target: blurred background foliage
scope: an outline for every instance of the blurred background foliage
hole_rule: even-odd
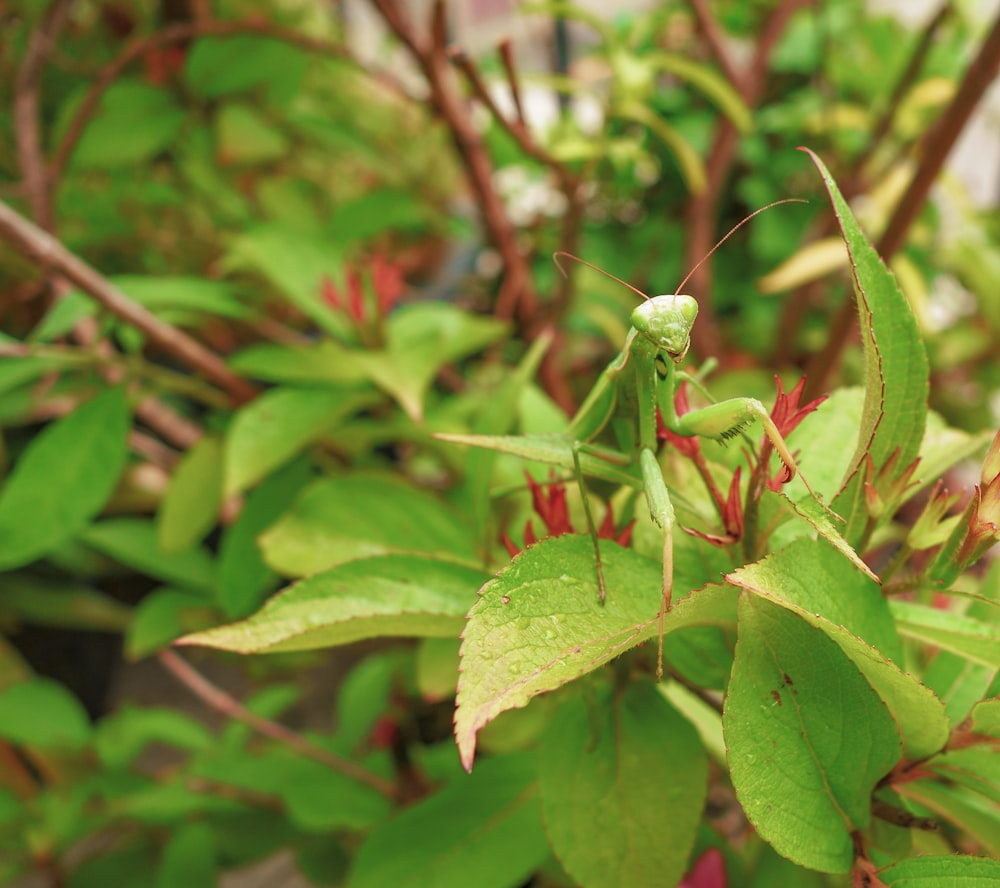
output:
[[[941,169],[928,133],[962,102],[962,85],[991,23],[983,3],[955,0],[909,23],[860,0],[638,3],[614,12],[562,2],[456,4],[436,16],[430,3],[208,0],[16,0],[0,9],[0,198],[84,259],[135,302],[226,360],[227,371],[261,397],[206,377],[203,368],[66,282],[64,260],[37,257],[10,236],[0,243],[0,420],[6,484],[0,503],[0,757],[0,881],[77,886],[96,884],[214,884],[220,873],[292,848],[300,874],[317,884],[340,884],[365,831],[388,816],[387,794],[415,798],[458,773],[449,735],[455,659],[451,640],[244,661],[199,658],[242,694],[268,740],[255,740],[234,697],[201,695],[233,720],[213,736],[161,683],[162,668],[196,687],[176,655],[157,653],[182,633],[250,614],[285,578],[309,572],[293,543],[310,524],[295,496],[332,476],[343,511],[327,518],[310,551],[386,551],[420,531],[399,514],[411,491],[350,485],[358,470],[385,470],[426,488],[454,488],[459,468],[431,432],[500,422],[506,377],[533,371],[515,405],[520,429],[555,430],[624,339],[635,293],[582,268],[560,279],[550,254],[566,249],[651,294],[671,292],[725,232],[759,206],[790,197],[808,201],[769,210],[729,239],[684,287],[703,305],[692,357],[720,361],[713,391],[768,397],[774,371],[792,380],[805,371],[815,393],[862,378],[856,332],[837,324],[852,293],[842,245],[801,144],[823,157],[877,244],[923,169],[933,171],[934,198],[909,215],[890,260],[930,348],[933,407],[969,433],[996,426],[1000,412],[1000,246],[996,94],[958,157],[980,160]],[[322,763],[329,753],[362,759],[379,780],[362,787]],[[495,732],[496,749],[515,748],[535,733],[536,708]],[[268,728],[277,717],[312,733],[306,755]],[[342,538],[345,522],[383,505],[379,523]],[[104,391],[125,380],[136,419]],[[535,884],[565,884],[552,860]],[[45,528],[30,545],[18,543],[21,525]],[[489,564],[498,562],[499,531],[491,527]],[[514,35],[508,51],[495,52],[494,36]],[[553,345],[541,356],[530,345],[551,335]]]

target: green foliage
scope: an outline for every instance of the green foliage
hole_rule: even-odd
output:
[[[208,885],[281,852],[313,884],[513,887],[518,885],[979,886],[1000,881],[1000,569],[984,559],[1000,528],[1000,436],[994,437],[1000,307],[1000,230],[951,183],[950,216],[930,206],[912,220],[908,245],[885,263],[877,245],[923,157],[924,135],[954,94],[979,37],[971,20],[953,8],[906,76],[921,36],[848,0],[795,10],[753,83],[684,2],[608,19],[561,0],[525,8],[526,21],[567,24],[578,54],[566,72],[519,78],[527,120],[506,126],[474,117],[460,88],[484,98],[422,28],[388,61],[372,61],[320,4],[218,2],[180,43],[156,4],[78,4],[40,65],[37,145],[17,108],[47,5],[16,4],[0,116],[3,199],[43,224],[170,332],[159,338],[95,296],[50,253],[5,246],[0,377],[0,885],[35,876],[68,885]],[[563,249],[655,293],[684,277],[698,232],[726,231],[760,205],[805,194],[810,203],[772,209],[738,230],[687,285],[699,304],[687,358],[641,352],[629,334],[636,294],[583,268],[564,282],[548,258]],[[774,4],[708,3],[711,24],[756,53]],[[141,703],[87,688],[105,641],[143,678]],[[838,310],[855,298],[861,346],[825,353]],[[567,101],[545,125],[534,121],[528,87]],[[805,365],[832,390],[821,404],[794,385]],[[62,673],[47,655],[72,631],[83,635]],[[658,409],[665,426],[645,457],[632,447]],[[149,677],[167,670],[186,687],[178,703]],[[779,431],[765,436],[746,405],[759,402]],[[799,473],[792,480],[772,451],[786,442]],[[802,288],[786,301],[750,295],[754,280],[765,293]],[[958,473],[983,460],[971,496]],[[33,192],[31,151],[49,184]],[[192,341],[220,362],[190,359]],[[657,523],[676,513],[672,538]]]

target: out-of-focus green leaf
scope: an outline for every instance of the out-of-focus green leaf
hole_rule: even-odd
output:
[[[112,492],[127,460],[126,439],[129,417],[124,390],[119,386],[106,391],[48,427],[32,441],[5,482],[0,495],[0,571],[30,563],[68,540],[98,514]]]
[[[0,735],[11,742],[44,748],[79,748],[87,743],[91,736],[91,725],[85,710],[75,696],[59,683],[48,679],[34,678],[15,684],[0,691]]]
[[[988,623],[957,613],[923,605],[894,599],[889,605],[901,634],[941,648],[994,669],[1000,668],[1000,626]]]
[[[324,648],[372,637],[403,636],[458,637],[466,614],[484,577],[479,570],[441,560],[399,555],[390,555],[348,562],[303,580],[270,599],[261,610],[247,620],[186,636],[178,643],[208,646],[243,653]]]
[[[306,576],[347,561],[390,553],[438,554],[451,560],[470,560],[474,558],[473,530],[447,505],[429,493],[393,477],[356,473],[348,476],[318,481],[310,485],[278,522],[259,537],[266,564],[287,576]]]
[[[558,859],[581,886],[675,885],[685,872],[704,804],[707,788],[708,768],[705,752],[693,727],[649,684],[632,683],[623,690],[604,687],[590,700],[578,698],[561,704],[544,736],[538,768],[545,828]],[[669,842],[664,838],[664,811],[669,811]]]
[[[210,593],[215,589],[215,567],[207,551],[201,548],[190,548],[180,553],[165,553],[159,546],[155,525],[151,521],[129,518],[115,518],[92,525],[79,537],[83,542],[100,552],[147,575],[199,592]]]
[[[209,624],[213,615],[203,594],[166,587],[156,590],[148,595],[135,607],[133,618],[125,637],[125,654],[128,659],[137,660],[156,652],[184,634]]]
[[[56,580],[19,573],[14,573],[4,577],[0,587],[0,613],[20,621],[46,626],[116,632],[124,630],[130,622],[132,609],[89,587],[65,579]]]
[[[216,523],[222,498],[222,449],[218,438],[206,435],[186,453],[175,468],[157,516],[158,543],[165,553],[181,552],[198,542]]]
[[[247,91],[259,87],[274,91],[276,83],[281,84],[280,94],[286,95],[298,88],[308,63],[305,50],[288,42],[257,35],[233,35],[220,38],[202,38],[195,42],[185,56],[184,80],[189,89],[206,99],[214,99]]]
[[[291,148],[288,137],[276,126],[254,108],[246,104],[229,102],[221,108],[216,119],[216,136],[219,161],[224,165],[233,164],[259,164],[277,160],[285,156]]]
[[[103,763],[110,768],[126,768],[151,743],[161,743],[186,751],[202,751],[210,749],[214,742],[212,734],[201,724],[183,713],[164,707],[148,707],[140,708],[126,707],[115,712],[101,720],[96,731],[96,749]]]
[[[346,888],[421,888],[475,885],[479,888],[506,888],[524,883],[550,854],[541,821],[535,777],[535,764],[530,756],[503,756],[488,760],[468,779],[456,781],[377,827],[369,835],[357,854]]]
[[[149,85],[136,77],[122,77],[111,85],[102,97],[97,114],[89,120],[73,155],[73,167],[112,170],[125,168],[146,162],[172,145],[178,137],[186,115],[170,91]],[[58,129],[63,130],[84,96],[82,89],[61,111]]]

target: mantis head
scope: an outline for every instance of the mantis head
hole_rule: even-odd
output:
[[[636,306],[631,315],[631,324],[643,337],[659,351],[666,353],[675,363],[679,363],[685,357],[690,344],[690,334],[698,312],[698,304],[693,297],[686,295],[660,295]]]

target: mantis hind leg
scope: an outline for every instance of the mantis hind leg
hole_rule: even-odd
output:
[[[652,450],[644,448],[640,451],[639,458],[645,494],[651,517],[663,530],[663,544],[662,589],[660,610],[658,616],[658,646],[656,675],[658,680],[662,678],[663,668],[664,620],[672,605],[673,577],[673,529],[675,522],[675,512],[657,460]]]
[[[604,604],[606,597],[606,587],[599,545],[599,537],[590,507],[589,499],[583,477],[580,459],[580,453],[585,445],[575,441],[572,449],[573,457],[575,478],[580,492],[589,532],[594,548],[600,603]]]

